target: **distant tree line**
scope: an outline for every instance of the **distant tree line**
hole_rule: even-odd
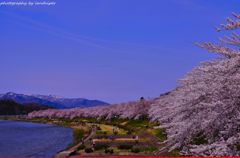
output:
[[[11,100],[0,100],[0,115],[22,115],[27,114],[34,111],[43,110],[49,109],[50,107],[40,105],[32,103],[26,104],[19,104]]]

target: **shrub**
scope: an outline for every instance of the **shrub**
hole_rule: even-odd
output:
[[[135,153],[139,153],[140,151],[140,149],[138,148],[133,148],[132,147],[131,152]]]
[[[112,149],[105,149],[105,151],[103,152],[113,154],[114,152],[114,150]]]
[[[96,128],[97,130],[101,130],[100,126],[97,126]]]
[[[86,145],[82,144],[78,147],[78,150],[81,150],[85,148],[85,146]]]
[[[86,148],[85,151],[87,153],[92,153],[93,151],[93,149],[91,148]]]
[[[126,144],[121,144],[123,145],[119,145],[118,148],[119,149],[126,149],[127,150],[132,148],[134,146]]]
[[[191,144],[198,145],[207,144],[208,142],[208,140],[207,140],[205,135],[201,132],[199,133],[192,139]]]
[[[236,144],[235,146],[236,146],[237,151],[240,151],[240,144]]]
[[[132,133],[132,131],[130,130],[126,132],[128,133],[126,134],[131,135]]]
[[[111,154],[115,153],[114,152],[114,150],[112,149],[108,152]]]
[[[84,136],[84,131],[81,129],[75,129],[77,128],[73,129],[73,131],[74,143],[81,141]]]
[[[167,137],[166,132],[162,129],[155,129],[155,134],[159,141],[163,141],[167,139]]]
[[[96,144],[94,147],[95,150],[99,150],[108,148],[109,146],[106,144]]]
[[[107,132],[105,131],[102,132],[104,133],[102,134],[107,135]]]

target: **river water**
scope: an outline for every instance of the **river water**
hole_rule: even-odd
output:
[[[0,157],[16,157],[14,156],[21,157],[49,157],[53,156],[58,152],[66,148],[70,144],[71,144],[73,140],[72,135],[72,131],[71,129],[58,126],[43,124],[30,123],[26,122],[8,121],[0,121]]]

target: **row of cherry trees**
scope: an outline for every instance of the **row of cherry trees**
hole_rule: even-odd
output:
[[[116,117],[121,118],[138,119],[142,117],[147,117],[148,115],[148,110],[153,101],[151,100],[142,100],[138,101],[134,101],[126,103],[119,104],[108,106],[101,106],[86,108],[82,108],[66,109],[62,110],[52,109],[41,111],[36,111],[29,114],[27,116],[31,118],[36,117],[60,118],[67,118],[84,117],[88,117],[100,119],[110,119]]]

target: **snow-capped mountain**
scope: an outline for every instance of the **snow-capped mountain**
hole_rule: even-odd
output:
[[[1,94],[0,95],[0,100],[12,100],[18,103],[23,104],[31,103],[35,103],[45,106],[43,105],[59,109],[71,108],[80,107],[90,107],[102,105],[108,105],[108,103],[102,101],[96,100],[90,100],[82,98],[67,98],[51,95],[32,95],[18,94],[11,92],[7,92],[9,93]]]

